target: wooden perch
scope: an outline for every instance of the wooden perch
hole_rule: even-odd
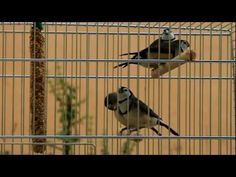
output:
[[[186,62],[167,62],[166,64],[162,65],[160,65],[157,69],[153,69],[151,72],[151,76],[154,78],[158,78],[162,75],[176,68],[185,63]],[[188,50],[184,52],[172,59],[172,61],[177,60],[183,60],[190,61],[194,61],[196,57],[196,53],[192,50]]]

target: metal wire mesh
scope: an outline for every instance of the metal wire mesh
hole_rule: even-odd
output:
[[[30,58],[30,49],[29,42],[32,23],[28,22],[0,22],[0,29],[0,111],[0,154],[35,154],[32,148],[34,137],[46,138],[46,151],[42,154],[66,154],[65,148],[69,148],[71,154],[177,154],[235,154],[236,123],[235,104],[236,77],[235,64],[235,22],[158,22],[154,23],[140,22],[59,22],[44,22],[42,33],[45,38],[45,59],[39,60]],[[159,37],[163,29],[170,26],[177,38],[187,40],[191,44],[190,48],[196,52],[197,57],[195,62],[188,62],[158,78],[150,77],[150,69],[137,65],[130,65],[123,69],[113,69],[114,66],[122,62],[129,61],[130,56],[123,58],[120,54],[140,50],[146,47]],[[129,87],[139,99],[143,101],[180,133],[179,137],[169,135],[167,130],[161,129],[163,136],[157,136],[148,129],[140,129],[141,136],[117,135],[122,126],[116,119],[114,113],[104,106],[104,99],[107,94],[116,91],[120,85]],[[46,78],[47,136],[37,136],[31,135],[30,126],[30,65],[31,61],[40,62],[46,62]],[[64,132],[63,115],[73,114],[70,136]],[[67,98],[67,88],[72,95],[71,99],[74,106],[74,112],[65,105]],[[161,62],[170,60],[162,60],[149,59],[145,61],[131,60],[138,62],[148,62],[152,61]],[[184,60],[178,60],[179,64]]]

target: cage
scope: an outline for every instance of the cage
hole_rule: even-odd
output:
[[[235,136],[236,132],[235,101],[236,80],[235,63],[235,22],[59,22],[42,22],[42,30],[36,31],[33,22],[0,22],[0,29],[0,125],[0,154],[51,154],[80,155],[99,154],[120,155],[127,154],[136,155],[140,154],[149,155],[165,155],[235,154]],[[170,27],[178,40],[187,40],[190,44],[190,49],[197,53],[194,61],[177,62],[182,64],[157,78],[153,77],[150,67],[146,68],[138,64],[116,69],[113,67],[125,61],[130,62],[131,55],[121,56],[122,53],[141,51],[161,36],[163,29]],[[158,136],[151,130],[147,128],[140,129],[137,133],[119,135],[119,131],[124,126],[117,121],[114,111],[108,110],[104,105],[104,99],[109,93],[117,91],[119,86],[126,86],[133,92],[135,96],[145,103],[169,125],[178,132],[181,136],[171,136],[166,128],[157,127],[163,136]],[[43,130],[37,134],[32,127],[38,119],[43,120],[38,124]],[[36,95],[39,95],[41,104],[37,105]],[[37,34],[43,39],[36,45],[38,39]],[[160,63],[161,58],[157,58],[155,62]],[[38,57],[35,52],[42,50]],[[33,118],[35,114],[40,116]],[[36,150],[35,146],[42,150]],[[41,90],[37,91],[40,86]]]

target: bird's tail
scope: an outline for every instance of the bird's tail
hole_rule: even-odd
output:
[[[122,63],[113,67],[114,69],[120,67],[124,68],[130,64],[136,64],[138,63],[131,62],[127,63],[129,62],[126,62]],[[134,52],[130,53],[125,53],[120,55],[120,56],[129,55],[127,54],[134,55],[131,59],[135,59],[138,53],[139,52]]]
[[[160,125],[165,127],[166,128],[174,135],[179,136],[179,134],[174,130],[166,124],[164,122],[160,121],[159,120],[157,124],[161,124]]]
[[[113,67],[113,69],[120,67],[125,68],[128,64],[129,63],[126,62],[122,63]]]
[[[113,69],[120,67],[124,68],[130,64],[138,64],[135,62],[129,61],[131,62],[125,62],[120,64],[113,67]],[[133,59],[132,57],[131,59]]]
[[[129,53],[124,53],[119,56],[130,55],[128,54],[133,55],[138,54],[138,52],[133,52]]]

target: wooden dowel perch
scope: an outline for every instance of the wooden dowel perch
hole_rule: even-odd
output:
[[[176,68],[185,63],[186,62],[168,62],[164,65],[160,65],[158,68],[151,71],[151,76],[154,78],[158,78],[162,75]],[[184,52],[172,59],[172,61],[177,60],[183,60],[190,61],[194,61],[196,57],[196,53],[192,50],[188,50]]]
[[[46,103],[45,105],[46,98],[45,81],[46,63],[44,62],[31,61],[30,66],[31,66],[30,71],[30,104],[31,126],[31,133],[34,135],[46,135]],[[42,24],[39,22],[34,25],[35,26],[31,29],[30,40],[30,54],[31,58],[36,58],[40,60],[41,58],[45,58],[45,51],[44,53],[45,45],[45,39],[41,32],[42,28]],[[33,151],[36,153],[42,153],[46,150],[46,146],[41,144],[34,144],[33,147]],[[32,139],[33,143],[45,143],[47,139],[43,138],[34,138]]]

